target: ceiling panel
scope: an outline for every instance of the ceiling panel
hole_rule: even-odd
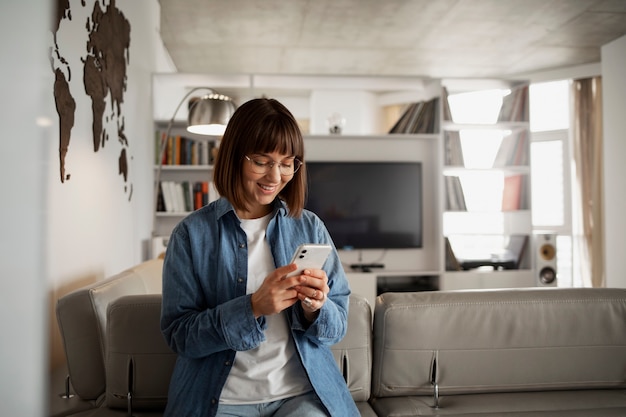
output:
[[[626,34],[626,0],[288,0],[161,0],[161,36],[179,72],[194,73],[321,75],[383,75],[444,78],[449,77],[509,77],[519,73],[535,72],[590,63],[599,62],[601,46]]]

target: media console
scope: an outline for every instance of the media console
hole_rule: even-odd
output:
[[[371,306],[375,307],[375,301],[377,296],[385,292],[403,292],[426,291],[435,291],[439,289],[439,274],[435,272],[423,271],[398,271],[380,270],[369,272],[350,272],[350,270],[345,270],[352,292],[363,296],[369,301]]]

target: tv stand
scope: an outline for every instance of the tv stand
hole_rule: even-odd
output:
[[[377,268],[381,269],[385,267],[385,265],[381,263],[356,263],[350,265],[350,268],[355,271],[360,272],[372,272],[372,269],[376,269]]]
[[[380,270],[368,271],[372,266],[380,268],[379,264],[363,264],[359,263],[350,265],[350,269],[345,272],[352,292],[364,296],[374,308],[376,297],[383,292],[429,291],[435,291],[439,289],[439,273],[435,271],[425,271],[414,270],[398,271]]]

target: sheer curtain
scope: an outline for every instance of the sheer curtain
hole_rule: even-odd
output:
[[[574,233],[573,239],[574,253],[574,270],[580,271],[582,285],[588,287],[605,287],[604,264],[604,251],[603,242],[604,238],[603,209],[602,142],[603,133],[602,126],[602,82],[601,77],[574,80],[572,84],[572,101],[573,111],[572,124],[574,171],[575,183],[573,193],[574,199],[573,203]]]

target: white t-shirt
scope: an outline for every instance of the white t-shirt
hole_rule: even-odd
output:
[[[312,389],[294,346],[285,312],[265,317],[267,324],[265,333],[266,340],[255,349],[237,352],[233,366],[220,396],[220,402],[230,404],[245,404],[264,403],[303,394]],[[254,293],[261,285],[267,275],[275,269],[269,245],[264,237],[271,214],[262,218],[241,220],[241,226],[247,235],[248,247],[248,265],[247,294]]]

